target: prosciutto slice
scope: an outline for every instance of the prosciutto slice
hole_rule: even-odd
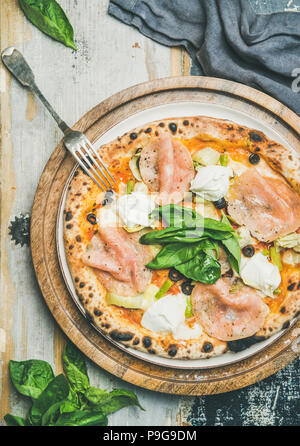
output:
[[[150,142],[142,151],[139,164],[140,172],[144,182],[152,192],[159,192],[159,197],[162,204],[179,201],[183,198],[185,192],[189,191],[190,183],[194,176],[194,170],[192,158],[187,148],[181,143],[173,139],[171,135],[166,134],[161,136],[155,140]]]
[[[229,341],[245,338],[254,335],[263,325],[266,317],[269,311],[268,307],[263,301],[259,294],[253,289],[244,285],[240,282],[235,292],[229,292],[234,290],[233,282],[229,279],[225,278],[221,278],[214,285],[197,284],[193,290],[191,297],[193,312],[196,318],[207,334],[220,340]]]
[[[299,228],[300,224],[300,197],[285,181],[279,178],[269,178],[261,176],[255,168],[251,168],[243,173],[234,183],[230,189],[228,200],[228,212],[237,223],[241,225],[245,225],[250,231],[253,236],[262,241],[269,242],[273,241],[279,237],[293,232]]]
[[[146,268],[145,264],[151,260],[151,252],[148,247],[139,244],[138,240],[140,235],[132,234],[128,234],[124,229],[115,227],[101,227],[98,234],[94,235],[86,251],[83,255],[82,259],[85,264],[94,268],[97,270],[97,275],[107,290],[125,296],[135,295],[144,291],[151,281],[151,271]]]

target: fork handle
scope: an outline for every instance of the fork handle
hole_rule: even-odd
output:
[[[28,88],[38,96],[42,103],[43,103],[57,123],[59,127],[65,135],[71,131],[70,127],[63,121],[50,104],[39,89],[35,81],[34,75],[30,67],[25,59],[21,53],[17,49],[13,47],[9,47],[3,51],[1,55],[3,63],[11,73],[24,87]]]

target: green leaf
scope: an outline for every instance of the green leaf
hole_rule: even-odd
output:
[[[20,417],[9,414],[8,414],[4,416],[4,420],[5,420],[8,426],[27,426],[28,424],[25,419]]]
[[[23,361],[19,362],[11,360],[9,364],[10,375],[14,386],[22,395],[28,396],[34,399],[37,399],[50,382],[54,379],[54,374],[50,364],[44,361],[40,360],[33,360]]]
[[[179,243],[175,243],[169,244],[162,248],[161,250],[153,260],[146,265],[148,268],[155,269],[163,269],[172,267],[185,262],[189,260],[195,256],[202,248],[202,243],[201,242],[197,243],[189,244]]]
[[[210,284],[214,283],[220,278],[221,274],[221,267],[219,262],[213,257],[201,251],[196,257],[187,262],[177,266],[174,268],[186,277],[199,282]]]
[[[58,41],[61,42],[67,46],[77,50],[77,48],[74,42],[74,31],[64,11],[56,0],[19,0],[21,8],[22,8],[26,17],[39,29],[46,34]]]
[[[55,426],[107,426],[108,422],[107,416],[100,410],[87,410],[77,411],[66,413],[61,414],[55,424]]]
[[[51,417],[58,411],[61,403],[68,398],[70,386],[67,380],[63,374],[60,374],[52,380],[34,403],[30,411],[28,419],[35,425],[46,425]]]
[[[221,241],[229,261],[233,269],[238,273],[240,272],[241,254],[241,250],[238,238],[235,232],[233,232],[230,238]],[[230,223],[225,214],[223,212],[222,221],[224,224],[226,223],[230,225]]]
[[[72,386],[76,392],[84,393],[90,386],[89,378],[87,372],[86,364],[84,355],[71,343],[67,343],[63,353],[63,367],[66,374]]]
[[[191,208],[173,204],[167,204],[156,209],[151,213],[150,218],[161,218],[166,225],[168,226],[180,228],[196,228],[194,227],[202,228],[204,225],[204,218],[199,214],[198,214]]]
[[[107,415],[123,408],[134,405],[138,406],[142,410],[144,410],[142,406],[141,406],[137,397],[133,392],[125,390],[120,390],[116,389],[108,393],[106,391],[92,387],[88,389],[85,395],[89,402],[94,405],[97,409],[101,409],[104,414]]]

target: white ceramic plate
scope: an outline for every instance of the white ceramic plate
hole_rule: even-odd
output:
[[[111,128],[104,134],[94,144],[96,148],[108,143],[116,138],[133,129],[149,122],[167,118],[171,118],[202,115],[222,119],[226,119],[251,128],[263,131],[270,138],[287,147],[291,145],[278,133],[264,123],[245,113],[222,105],[204,103],[196,102],[175,102],[147,109],[132,115]],[[239,361],[255,354],[262,350],[279,338],[286,331],[283,330],[264,341],[256,344],[241,352],[236,353],[228,352],[220,356],[214,357],[208,359],[188,360],[172,359],[155,356],[132,349],[114,341],[102,333],[98,327],[94,326],[99,333],[119,348],[136,357],[157,365],[182,369],[201,369],[219,367]],[[74,301],[84,316],[85,311],[76,293],[66,259],[63,240],[63,212],[65,203],[67,188],[71,180],[76,169],[75,167],[66,185],[62,195],[57,218],[57,234],[56,232],[58,256],[62,273],[68,289]]]

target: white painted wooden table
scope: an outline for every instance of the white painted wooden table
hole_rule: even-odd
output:
[[[0,383],[0,426],[4,415],[8,412],[18,415],[23,415],[27,404],[24,398],[20,398],[12,388],[8,374],[8,361],[35,358],[43,359],[50,362],[58,374],[61,370],[61,353],[66,339],[46,307],[37,285],[32,267],[29,247],[16,247],[7,234],[10,220],[19,213],[30,213],[36,187],[43,169],[51,153],[61,138],[61,134],[52,119],[41,105],[12,79],[0,63],[0,79],[2,142],[1,165],[2,180],[1,187],[1,278],[0,301],[0,348],[2,377]],[[0,10],[1,49],[13,45],[22,51],[35,72],[38,85],[64,119],[72,125],[89,109],[112,94],[131,85],[152,79],[172,75],[189,75],[189,59],[182,50],[165,48],[141,36],[136,30],[120,23],[107,15],[108,0],[59,0],[74,27],[77,52],[63,46],[44,35],[26,20],[16,0],[1,1]],[[92,384],[104,388],[122,387],[134,390],[147,411],[146,413],[134,408],[123,409],[110,417],[110,425],[180,425],[188,423],[199,424],[222,424],[222,420],[218,415],[233,397],[221,396],[204,399],[163,395],[137,388],[119,380],[89,362],[88,366]],[[274,408],[272,408],[278,385],[269,380],[272,392],[266,398],[266,406],[263,411],[254,405],[245,411],[241,406],[237,417],[241,424],[273,424]],[[247,396],[255,402],[263,388],[254,386]],[[284,379],[292,381],[292,375],[285,372],[279,372]],[[204,408],[208,405],[216,413],[212,418]],[[291,392],[290,399],[295,398],[295,393]]]

